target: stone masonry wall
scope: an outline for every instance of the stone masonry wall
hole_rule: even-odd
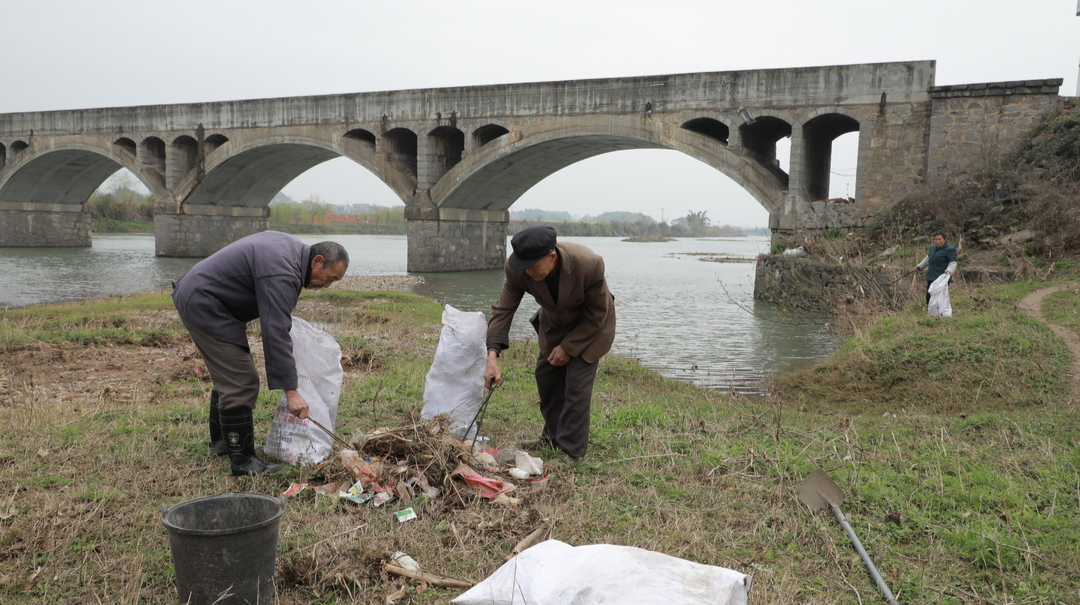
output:
[[[507,224],[503,222],[428,220],[411,220],[407,222],[408,248],[408,266],[410,271],[427,272],[465,271],[498,269],[504,266],[506,255]]]
[[[163,214],[159,213],[155,215],[156,256],[172,257],[207,257],[226,245],[243,237],[266,230],[268,225],[266,218],[250,217]]]
[[[835,265],[828,265],[812,259],[802,259],[778,255],[761,255],[755,265],[754,299],[790,309],[800,309],[826,312],[830,311],[834,300],[856,288],[851,269]]]
[[[88,247],[92,246],[91,217],[89,212],[62,212],[1,209],[0,214],[0,247]]]
[[[860,144],[858,152],[857,195],[860,224],[872,215],[895,203],[915,190],[925,182],[927,138],[932,118],[929,103],[890,104],[879,106],[872,116],[867,116],[860,126]]]
[[[1051,79],[932,87],[930,91],[932,110],[927,171],[929,179],[946,178],[962,173],[973,164],[984,164],[999,158],[1010,151],[1030,130],[1035,124],[1056,108],[1062,79]]]
[[[805,202],[799,205],[797,212],[800,229],[816,231],[834,228],[848,230],[862,225],[864,218],[858,206],[852,200],[843,199],[839,200]]]

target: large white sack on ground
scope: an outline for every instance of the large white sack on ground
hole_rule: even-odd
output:
[[[451,418],[451,434],[459,439],[466,437],[465,432],[479,410],[483,398],[484,374],[487,359],[486,344],[487,322],[482,312],[462,312],[446,304],[442,317],[443,326],[434,359],[425,381],[424,404],[421,415],[422,419],[430,419],[444,413]]]
[[[943,273],[930,284],[928,291],[930,298],[928,305],[928,315],[935,317],[951,317],[952,313],[948,287],[950,276]]]
[[[293,352],[298,374],[298,390],[309,406],[309,416],[332,431],[335,424],[343,378],[343,370],[340,363],[341,349],[335,338],[304,320],[294,316],[290,333],[293,343]],[[271,423],[264,450],[268,454],[290,464],[307,463],[315,464],[327,458],[333,451],[333,441],[331,437],[308,421],[298,419],[289,410],[286,397],[283,393]]]
[[[507,605],[546,604],[591,605],[595,604],[652,605],[667,603],[682,605],[746,605],[752,581],[750,576],[728,569],[695,563],[660,553],[632,547],[603,544],[574,547],[556,540],[548,540],[524,551],[499,568],[497,572],[450,602],[460,605]]]

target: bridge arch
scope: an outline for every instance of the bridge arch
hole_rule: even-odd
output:
[[[12,158],[17,157],[18,155],[29,147],[29,145],[26,141],[22,140],[14,140],[10,146],[10,150]]]
[[[699,117],[687,121],[681,125],[682,128],[688,130],[710,137],[725,145],[729,144],[730,128],[726,123],[711,117]]]
[[[431,180],[436,181],[454,166],[461,161],[465,148],[465,134],[458,128],[451,126],[439,126],[429,132],[428,137],[433,162]]]
[[[503,136],[509,134],[509,129],[504,125],[496,123],[489,123],[472,130],[473,149],[477,149]]]
[[[160,187],[165,187],[166,165],[166,143],[160,138],[156,136],[147,136],[139,144],[137,150],[137,160],[148,169],[147,173],[154,178],[156,184]]]
[[[781,180],[758,163],[747,160],[713,137],[683,128],[672,129],[634,117],[609,117],[601,122],[566,118],[542,130],[523,132],[520,139],[513,142],[503,139],[498,143],[477,150],[444,175],[431,190],[431,199],[437,207],[471,210],[507,210],[525,191],[557,171],[579,161],[605,153],[628,149],[671,149],[685,153],[717,169],[748,191],[765,209],[770,211],[783,201],[785,189]]]
[[[111,175],[122,168],[126,168],[155,194],[160,194],[160,188],[155,189],[156,183],[136,161],[135,157],[101,140],[81,137],[70,137],[55,140],[50,148],[32,156],[18,156],[6,167],[9,171],[0,181],[0,201],[12,203],[73,206],[82,207],[97,188]]]
[[[792,136],[794,119],[782,113],[764,113],[753,117],[753,119],[740,119],[736,127],[739,134],[739,148],[747,157],[778,178],[786,190],[790,184],[790,175],[782,169],[777,153],[777,141]]]
[[[203,146],[204,150],[204,156],[208,156],[221,146],[228,142],[228,137],[222,134],[216,134],[218,133],[207,136],[204,140]]]
[[[113,143],[113,148],[119,153],[126,153],[134,160],[137,155],[137,144],[132,139],[125,137],[117,138]]]
[[[395,127],[385,132],[382,136],[382,144],[379,150],[380,167],[385,166],[387,172],[399,172],[403,180],[412,184],[412,188],[415,188],[418,176],[418,140],[415,132],[405,127]]]
[[[310,134],[288,136],[277,135],[246,138],[238,136],[231,140],[223,136],[215,140],[214,153],[206,155],[202,172],[190,171],[178,183],[175,190],[176,200],[184,205],[199,206],[232,206],[246,208],[266,208],[275,195],[291,181],[314,166],[338,157],[347,157],[378,176],[379,172],[374,148],[361,139],[346,136],[340,137],[339,142]],[[400,197],[404,192],[394,189]]]
[[[130,154],[114,148],[107,140],[94,137],[68,136],[51,139],[45,149],[28,146],[0,171],[0,246],[75,246],[88,247],[92,245],[91,218],[88,209],[88,198],[108,177],[121,168],[126,168],[155,192],[156,181]]]
[[[358,128],[347,131],[344,135],[346,138],[358,141],[366,145],[370,146],[372,152],[375,151],[377,139],[374,133],[364,129]]]
[[[833,142],[839,137],[849,132],[861,132],[861,121],[859,116],[840,107],[816,108],[808,112],[795,125],[801,132],[801,144],[798,152],[802,167],[801,187],[809,200],[822,200],[829,197],[831,174]]]
[[[177,181],[197,167],[199,152],[199,145],[197,140],[189,135],[181,135],[174,138],[170,146],[166,176],[166,186],[174,186]]]

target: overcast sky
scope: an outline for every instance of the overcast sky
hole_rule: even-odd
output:
[[[1040,0],[1020,3],[1013,0],[806,1],[634,0],[421,0],[286,1],[282,0],[0,0],[0,34],[5,58],[0,69],[0,113],[295,96],[470,85],[936,59],[938,85],[1063,77],[1062,94],[1076,95],[1080,44],[1080,19],[1076,0]],[[704,209],[715,224],[766,225],[767,213],[744,191],[720,173],[675,151],[639,150],[606,154],[565,168],[527,192],[511,209],[567,210],[576,215],[627,209],[669,219]],[[283,190],[296,200],[315,194],[330,203],[402,204],[383,183],[348,159],[335,159],[306,172]],[[833,167],[833,195],[853,194],[854,134],[838,140]]]

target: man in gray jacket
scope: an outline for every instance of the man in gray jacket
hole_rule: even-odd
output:
[[[345,275],[349,261],[347,252],[336,242],[323,242],[310,246],[285,233],[266,231],[237,240],[195,265],[174,284],[173,300],[182,322],[191,335],[213,381],[209,413],[210,447],[211,455],[229,455],[233,476],[250,475],[281,470],[281,465],[266,463],[257,456],[254,447],[253,411],[261,383],[251,355],[246,334],[246,324],[255,319],[260,320],[268,388],[284,390],[290,411],[300,419],[308,417],[308,404],[299,393],[290,332],[292,326],[291,315],[303,288],[317,289],[328,286]]]

